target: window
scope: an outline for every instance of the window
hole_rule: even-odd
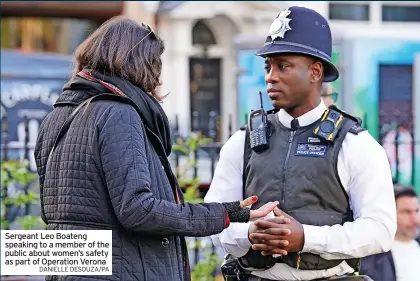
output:
[[[76,47],[94,30],[100,25],[93,21],[87,20],[55,18],[9,17],[1,18],[1,48],[18,49],[25,51],[42,52],[50,52],[68,54],[73,53]]]
[[[405,6],[387,5],[384,5],[383,7],[382,5],[382,20],[386,22],[398,21],[403,22],[419,22],[420,20],[420,6],[413,6],[409,5]]]
[[[212,31],[203,21],[204,20],[199,20],[194,26],[192,30],[192,37],[193,45],[204,45],[206,46],[213,45],[217,44],[215,37]]]
[[[351,4],[333,3],[329,3],[329,18],[332,20],[343,20],[364,21],[368,21],[369,19],[369,4]]]

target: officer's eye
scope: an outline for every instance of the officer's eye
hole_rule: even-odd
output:
[[[279,64],[278,66],[280,70],[284,70],[288,68],[290,66],[286,64]]]
[[[266,64],[268,65],[265,65],[264,70],[265,68],[266,73],[269,73],[271,68],[270,65]]]

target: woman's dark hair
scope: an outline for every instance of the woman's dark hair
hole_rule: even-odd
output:
[[[121,16],[117,16],[108,20],[92,33],[83,43],[79,45],[75,52],[75,64],[73,72],[73,77],[84,68],[92,70],[103,71],[127,80],[148,92],[159,101],[163,99],[158,95],[155,90],[159,83],[162,67],[161,56],[164,51],[164,43],[147,25],[139,24],[133,20]]]

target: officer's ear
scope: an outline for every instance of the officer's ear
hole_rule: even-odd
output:
[[[322,62],[318,60],[315,60],[312,64],[310,68],[311,70],[311,75],[310,82],[313,83],[317,83],[323,79],[323,72],[324,66]]]

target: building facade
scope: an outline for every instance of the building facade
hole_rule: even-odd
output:
[[[2,56],[17,50],[14,55],[42,57],[41,53],[59,53],[62,60],[71,59],[72,52],[97,26],[110,17],[123,14],[135,20],[150,25],[165,41],[166,48],[163,58],[162,87],[158,90],[163,94],[170,93],[162,105],[174,127],[184,136],[197,129],[222,144],[236,130],[246,122],[249,110],[258,107],[258,92],[265,90],[263,59],[255,56],[255,52],[263,44],[272,21],[282,9],[294,5],[305,6],[316,10],[330,20],[334,43],[332,59],[339,69],[342,76],[332,85],[339,94],[338,105],[363,119],[365,125],[373,136],[384,145],[387,151],[396,181],[420,187],[420,165],[420,146],[416,144],[420,138],[420,98],[420,57],[420,1],[280,1],[125,1],[82,2],[41,1],[19,2],[1,2],[2,14]],[[2,99],[5,91],[12,92],[12,84],[10,77],[19,72],[19,65],[3,67],[2,59]],[[47,78],[41,76],[44,72],[38,71],[40,78],[38,84],[46,83]],[[268,110],[271,104],[265,95],[263,104]],[[15,68],[9,76],[3,69]],[[21,78],[29,84],[35,80]],[[13,91],[14,95],[20,91]]]

